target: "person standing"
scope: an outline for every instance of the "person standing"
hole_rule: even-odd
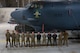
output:
[[[16,47],[20,46],[20,35],[17,31],[16,36]]]
[[[13,30],[11,35],[12,39],[12,48],[14,44],[15,47],[15,37],[16,39],[15,34],[14,30]]]
[[[5,35],[6,37],[6,49],[8,46],[8,41],[9,43],[11,48],[10,36],[11,36],[11,35],[9,31],[10,30],[7,30]]]
[[[63,37],[64,35],[63,42],[64,40],[63,44],[67,46],[68,46],[68,33],[65,31],[64,30]]]
[[[52,36],[50,32],[49,32],[47,36],[48,39],[47,44],[48,47],[49,43],[50,41],[50,46],[52,44],[51,37]]]
[[[28,31],[26,34],[26,45],[29,46],[30,46],[30,33]]]
[[[53,36],[52,34],[53,40],[53,45],[57,45],[57,34],[54,32]]]
[[[44,31],[42,36],[43,38],[42,44],[43,43],[45,46],[46,44],[46,35]]]
[[[58,45],[61,46],[62,46],[62,42],[63,32],[60,32],[58,39]]]
[[[25,47],[25,36],[24,32],[22,32],[21,39],[21,46],[23,46],[24,45]]]
[[[32,44],[35,48],[35,33],[33,31],[31,34],[31,46]]]
[[[40,32],[38,32],[37,37],[37,45],[40,45],[41,43],[41,36]]]

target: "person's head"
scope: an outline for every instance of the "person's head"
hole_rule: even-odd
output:
[[[6,30],[6,32],[9,32],[9,30]]]
[[[67,32],[66,29],[65,32]]]
[[[47,33],[50,34],[50,32]]]
[[[61,34],[63,34],[62,30],[60,33]]]
[[[56,34],[56,32],[53,33]]]
[[[45,34],[45,32],[42,33]]]
[[[24,32],[21,33],[24,34]]]
[[[40,34],[40,32],[37,33]]]
[[[31,33],[34,34],[34,32]]]
[[[44,34],[46,33],[44,32],[43,32]]]
[[[29,34],[29,32],[26,33]]]
[[[16,32],[16,34],[19,34],[19,32]]]

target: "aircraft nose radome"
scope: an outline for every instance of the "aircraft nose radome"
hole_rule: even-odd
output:
[[[14,18],[15,18],[16,14],[15,10],[14,12],[11,13],[11,17]]]
[[[15,11],[11,13],[11,17],[15,19],[16,19],[20,16],[21,16],[19,12]]]

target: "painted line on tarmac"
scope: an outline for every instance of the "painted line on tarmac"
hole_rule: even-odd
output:
[[[1,43],[5,43],[7,41],[5,39],[1,39],[0,42]]]

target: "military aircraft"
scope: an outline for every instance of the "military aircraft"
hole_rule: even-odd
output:
[[[72,2],[68,1],[58,2],[44,1],[35,1],[29,4],[25,7],[21,9],[17,9],[11,13],[11,16],[14,20],[15,18],[15,21],[19,24],[26,25],[32,28],[36,31],[42,31],[42,30],[46,31],[50,31],[55,29],[58,30],[80,30],[80,2]],[[25,28],[26,30],[26,27]]]

